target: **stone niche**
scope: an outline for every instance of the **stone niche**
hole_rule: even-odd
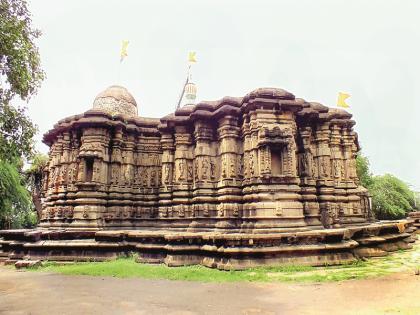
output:
[[[197,264],[224,269],[238,269],[266,264],[297,263],[316,265],[343,263],[361,257],[387,254],[385,249],[403,249],[411,247],[413,227],[411,221],[376,222],[372,214],[367,190],[359,184],[356,171],[356,158],[359,147],[357,135],[353,128],[355,123],[348,112],[301,99],[281,89],[268,88],[258,89],[241,98],[227,97],[217,101],[187,105],[160,119],[137,117],[137,103],[124,87],[113,86],[98,95],[91,110],[59,121],[44,137],[44,142],[50,146],[49,162],[44,171],[42,217],[37,230],[0,232],[4,251],[9,257],[61,260],[100,260],[135,251],[142,262],[163,262],[169,265]]]

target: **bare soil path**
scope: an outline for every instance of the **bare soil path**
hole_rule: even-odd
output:
[[[121,314],[302,314],[420,314],[420,277],[408,272],[395,274],[382,278],[313,284],[265,283],[207,283],[163,280],[121,279],[110,277],[70,276],[41,272],[18,271],[10,268],[0,267],[0,314]]]

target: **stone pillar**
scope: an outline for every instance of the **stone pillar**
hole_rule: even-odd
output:
[[[315,175],[316,177],[316,170],[313,155],[314,150],[313,147],[313,141],[312,128],[308,126],[299,127],[299,135],[301,139],[301,145],[298,156],[299,156],[299,172],[301,180],[301,191],[305,221],[308,225],[317,226],[321,226],[319,204],[317,200],[317,194]]]
[[[215,184],[217,181],[217,164],[214,149],[212,145],[213,137],[213,131],[212,127],[208,122],[199,120],[195,122],[194,129],[195,146],[194,153],[194,168],[193,173],[194,181],[193,204],[192,212],[194,217],[207,217],[215,215],[217,198],[216,197]],[[191,226],[196,226],[199,222],[192,222]]]
[[[192,137],[185,126],[175,126],[175,150],[174,161],[175,169],[173,175],[173,205],[174,215],[182,218],[187,216],[191,216],[190,207],[189,208],[190,203],[193,174],[193,153],[191,147],[192,141]]]
[[[242,152],[243,150],[239,140],[240,128],[238,125],[238,117],[227,115],[219,119],[218,123],[219,125],[218,132],[221,167],[221,172],[218,184],[218,216],[224,218],[237,217],[241,216],[242,206],[241,186],[242,182],[242,174],[239,174]]]
[[[340,209],[338,204],[336,202],[334,184],[332,177],[331,160],[330,137],[331,134],[329,122],[325,122],[317,126],[315,142],[316,142],[316,151],[315,160],[317,164],[318,172],[317,177],[318,199],[320,204],[321,220],[325,228],[339,227],[339,213]]]
[[[174,139],[171,133],[162,133],[161,137],[162,157],[161,186],[159,190],[159,216],[164,218],[172,216],[172,195],[173,185],[174,163],[174,154],[175,148],[174,143]]]

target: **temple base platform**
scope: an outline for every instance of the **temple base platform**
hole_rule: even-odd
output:
[[[164,230],[112,230],[90,229],[52,229],[4,230],[0,231],[0,261],[7,264],[15,263],[19,266],[25,266],[25,261],[49,261],[64,262],[87,261],[103,261],[133,254],[137,256],[136,260],[141,263],[163,263],[169,266],[200,265],[223,270],[237,270],[261,266],[273,266],[286,264],[319,266],[349,263],[365,257],[385,256],[390,252],[412,248],[412,244],[416,239],[414,235],[416,228],[412,219],[394,221],[385,221],[333,229],[318,229],[303,231],[287,231],[280,233],[241,233],[195,232]]]

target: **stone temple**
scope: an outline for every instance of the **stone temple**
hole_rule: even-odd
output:
[[[410,248],[414,229],[410,220],[377,222],[372,215],[368,192],[359,183],[356,171],[356,158],[359,148],[357,135],[353,128],[355,124],[348,112],[301,99],[282,89],[268,88],[257,89],[242,97],[226,97],[218,101],[191,103],[177,109],[174,113],[159,119],[138,116],[138,103],[123,86],[111,86],[95,98],[92,109],[82,114],[63,119],[44,135],[44,142],[50,146],[49,163],[44,173],[42,218],[37,229],[1,231],[3,250],[11,261],[22,259],[79,260],[101,260],[132,252],[137,253],[139,262],[165,263],[171,265],[200,264],[221,269],[238,269],[255,266],[288,263],[315,265],[334,264],[352,261],[359,257],[385,255],[389,251]],[[195,87],[190,83],[189,90],[194,95]]]

